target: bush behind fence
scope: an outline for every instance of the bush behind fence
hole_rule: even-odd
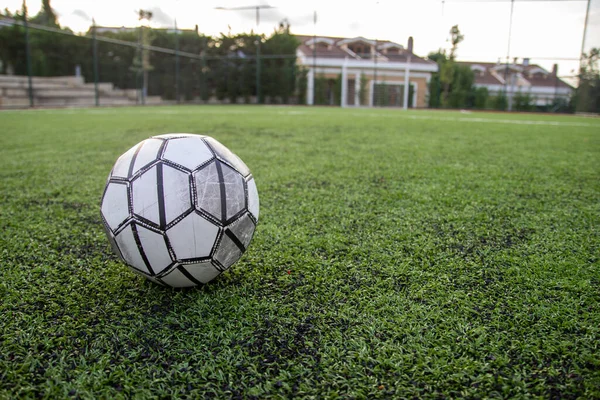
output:
[[[198,102],[265,103],[297,103],[305,101],[306,73],[296,62],[297,39],[289,33],[289,26],[282,25],[269,36],[249,34],[226,35],[216,38],[199,34],[197,30],[151,29],[146,27],[110,30],[92,27],[86,35],[75,35],[70,30],[33,24],[15,18],[1,20],[0,31],[0,89],[5,97],[22,98],[13,105],[24,106],[22,96],[29,96],[28,82],[23,79],[12,79],[7,83],[7,76],[26,77],[55,77],[78,76],[79,81],[71,81],[70,87],[66,82],[34,79],[31,85],[33,105],[53,105],[96,104],[96,96],[99,104],[126,104]],[[49,100],[54,89],[54,104]]]

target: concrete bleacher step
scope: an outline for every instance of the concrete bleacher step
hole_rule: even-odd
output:
[[[72,87],[74,86],[66,85],[61,83],[49,82],[38,81],[36,82],[32,82],[33,89],[59,89]],[[27,81],[24,82],[20,81],[2,81],[0,78],[0,88],[13,89],[18,89],[16,88],[24,89],[28,89],[29,86]]]
[[[62,76],[58,77],[32,77],[32,84],[49,84],[67,86],[80,86],[85,84],[84,78],[81,76]],[[4,83],[19,83],[27,85],[29,80],[27,76],[7,75],[0,75],[0,86],[3,86]]]
[[[50,89],[39,89],[35,88],[33,92],[35,98],[67,98],[90,97],[94,97],[95,93],[93,89],[89,90],[84,88],[72,88]]]
[[[36,101],[35,106],[95,106],[95,98],[46,98]],[[137,100],[133,99],[133,100],[125,98],[99,98],[99,105],[104,106],[138,105]],[[164,104],[162,100],[159,96],[151,96],[145,99],[145,104],[150,105]],[[28,103],[24,105],[28,105]]]
[[[92,98],[48,98],[40,99],[34,104],[37,106],[95,106],[95,98],[91,97]],[[134,105],[137,103],[128,99],[100,99],[100,104],[105,106],[110,105]]]
[[[0,107],[26,107],[30,105],[28,97],[1,97],[0,95]]]
[[[98,91],[108,93],[114,90],[114,85],[111,83],[98,83]],[[82,87],[89,89],[95,90],[95,85],[92,83],[85,83]]]
[[[82,77],[73,76],[65,77],[32,77],[34,105],[39,106],[84,106],[95,105],[96,88],[93,83],[86,83]],[[25,76],[12,76],[0,75],[0,107],[24,107],[29,105],[29,79]],[[104,105],[137,105],[138,90],[134,89],[118,89],[111,83],[103,82],[98,84],[99,104]],[[144,104],[160,104],[164,102],[160,96],[147,96]]]

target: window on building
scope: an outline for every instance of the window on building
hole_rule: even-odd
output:
[[[317,45],[317,50],[328,50],[329,47],[327,43],[322,42],[318,42]]]
[[[366,57],[370,56],[370,46],[367,45],[363,43],[353,43],[348,45],[348,49],[355,53],[356,54],[362,57]]]
[[[474,65],[470,67],[476,77],[480,77],[484,75],[485,71],[485,68],[482,66],[478,65]]]

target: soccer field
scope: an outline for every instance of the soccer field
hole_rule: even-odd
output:
[[[600,398],[600,119],[559,116],[264,106],[184,106],[16,111],[0,111],[0,229],[0,398],[34,397],[53,398],[392,398],[489,397]],[[112,253],[102,227],[99,206],[107,176],[117,157],[142,139],[169,132],[201,133],[215,137],[246,161],[256,179],[260,200],[260,219],[252,244],[240,261],[210,284],[198,289],[176,290],[157,286],[130,272]]]

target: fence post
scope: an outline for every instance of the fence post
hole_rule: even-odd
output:
[[[412,50],[411,46],[412,42],[412,36],[409,39],[409,47],[407,59],[405,69],[404,83],[403,104],[403,109],[406,110],[408,109],[410,84],[410,67]]]
[[[261,81],[260,77],[261,73],[260,47],[261,40],[260,39],[260,34],[258,34],[257,37],[257,42],[256,63],[256,84],[257,90],[256,88],[257,96],[257,102],[258,104],[262,103],[261,98],[262,93],[261,92]]]
[[[294,99],[294,95],[296,91],[296,73],[294,60],[295,59],[291,58],[289,60],[285,59],[287,64],[289,64],[289,78],[288,84],[290,85],[290,89],[288,91],[288,99],[287,103],[291,104],[295,103]]]
[[[179,48],[179,33],[176,20],[175,21],[175,36],[176,34],[175,43],[175,91],[176,101],[178,105],[180,102],[180,71]]]
[[[140,25],[138,35],[138,49],[139,61],[138,65],[136,69],[136,85],[138,89],[137,104],[144,104],[142,99],[143,95],[142,80],[143,80],[142,75],[143,56],[142,49],[142,28]]]
[[[244,74],[246,66],[246,62],[242,59],[240,57],[239,62],[240,63],[236,66],[237,72],[238,70],[239,82],[239,86],[238,84],[240,97],[242,97],[242,100],[245,104],[246,100],[246,94],[244,86]]]
[[[98,72],[98,56],[97,49],[96,30],[96,26],[95,19],[93,19],[93,38],[92,36],[93,44],[93,63],[94,79],[95,101],[95,106],[98,107],[99,105],[99,96],[98,79],[99,81]]]
[[[208,102],[208,91],[206,75],[206,61],[205,54],[206,48],[204,48],[201,53],[201,88],[200,97],[203,102],[206,96],[206,102]],[[208,41],[205,41],[205,46],[207,42]]]
[[[28,89],[29,103],[30,107],[34,107],[33,85],[32,82],[32,69],[31,56],[30,43],[28,23],[27,18],[28,18],[27,13],[27,9],[25,0],[23,0],[23,6],[24,28],[25,32],[26,52],[26,59],[28,79]]]
[[[139,59],[139,69],[138,67],[137,77],[139,81],[138,84],[140,88],[139,91],[138,102],[145,106],[145,100],[147,84],[147,75],[145,61],[145,53],[144,55],[145,47],[144,26],[140,24],[139,31],[138,39]]]
[[[146,102],[147,78],[147,74],[145,62],[145,56],[144,51],[146,51],[145,47],[145,39],[144,35],[143,26],[139,29],[142,34],[141,55],[141,81],[142,79],[141,100],[143,106]]]
[[[347,84],[347,69],[348,57],[346,56],[344,60],[344,62],[342,66],[341,81],[341,93],[340,106],[343,108],[347,107],[347,93],[348,89]]]

